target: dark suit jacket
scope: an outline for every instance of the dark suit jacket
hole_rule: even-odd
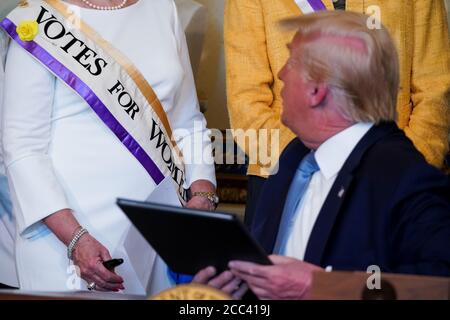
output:
[[[389,272],[450,276],[450,185],[448,177],[427,163],[400,129],[394,123],[384,123],[372,127],[356,146],[340,171],[317,218],[308,242],[304,260],[323,267],[331,265],[334,270],[366,270],[369,265],[378,265],[382,271]],[[278,173],[269,178],[262,192],[251,228],[252,233],[269,253],[273,250],[287,193],[292,179],[300,161],[310,151],[296,138],[286,148],[280,158]]]

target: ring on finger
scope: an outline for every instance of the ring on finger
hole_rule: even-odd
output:
[[[96,283],[94,282],[92,282],[88,284],[87,287],[88,290],[91,291],[96,289]]]

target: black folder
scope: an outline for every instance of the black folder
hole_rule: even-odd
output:
[[[118,199],[117,203],[134,225],[170,268],[173,272],[189,275],[194,275],[200,270],[208,266],[214,266],[219,273],[227,269],[228,262],[232,260],[242,260],[267,265],[271,263],[265,251],[250,234],[240,220],[232,214],[189,209],[152,203],[122,199]]]

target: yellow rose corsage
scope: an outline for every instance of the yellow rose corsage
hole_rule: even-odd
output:
[[[39,31],[39,26],[37,22],[32,20],[25,20],[27,21],[23,21],[17,26],[16,31],[19,37],[22,41],[32,41],[37,35]]]

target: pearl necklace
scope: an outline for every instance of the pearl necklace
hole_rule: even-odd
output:
[[[128,0],[123,0],[121,4],[114,6],[99,6],[91,3],[90,1],[86,0],[82,0],[85,4],[94,9],[101,10],[117,10],[122,8],[126,5],[127,1]]]

